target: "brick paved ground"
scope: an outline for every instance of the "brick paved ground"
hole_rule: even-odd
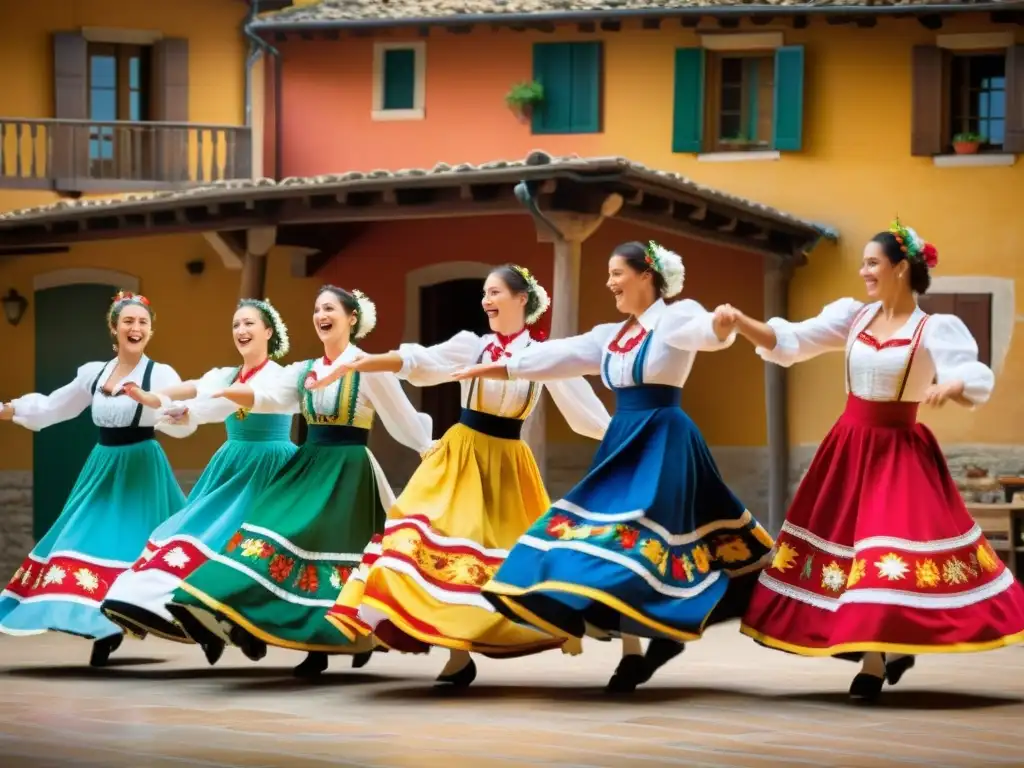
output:
[[[924,658],[880,707],[849,706],[844,694],[855,666],[838,661],[801,659],[761,649],[738,635],[733,627],[719,627],[666,668],[656,681],[627,701],[610,699],[599,690],[616,662],[617,648],[590,642],[584,655],[572,659],[556,653],[514,661],[479,660],[480,674],[474,688],[460,696],[438,695],[431,682],[444,660],[439,652],[427,657],[381,656],[356,673],[340,660],[321,684],[305,685],[287,676],[296,654],[275,651],[255,666],[230,650],[217,668],[207,668],[195,649],[154,640],[126,644],[115,656],[121,663],[105,671],[87,668],[88,643],[63,636],[0,638],[0,766],[14,768],[181,768],[194,765],[215,768],[323,768],[334,766],[445,768],[543,766],[652,767],[659,766],[724,766],[858,768],[1024,765],[1024,647],[990,653]]]

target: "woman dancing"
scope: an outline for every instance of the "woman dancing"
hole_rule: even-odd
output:
[[[275,361],[288,354],[289,344],[286,326],[269,301],[247,299],[240,301],[232,322],[232,336],[243,363],[239,366],[213,369],[197,380],[154,393],[133,387],[128,393],[134,400],[154,409],[164,406],[164,413],[179,414],[174,424],[226,423],[227,441],[217,450],[191,492],[185,507],[150,534],[147,546],[131,570],[118,577],[101,606],[105,616],[128,629],[140,627],[161,637],[182,642],[192,642],[165,607],[179,583],[222,548],[250,511],[253,500],[297,451],[290,439],[292,413],[251,413],[222,398],[215,399],[208,396],[234,383],[243,384],[267,380],[283,370]],[[206,641],[203,648],[210,663],[216,663],[224,649],[223,641]]]
[[[328,654],[353,654],[353,667],[366,664],[374,643],[368,637],[351,644],[323,619],[373,534],[380,532],[394,497],[384,474],[366,446],[375,414],[395,439],[422,454],[431,443],[431,417],[415,412],[394,375],[350,373],[323,390],[311,391],[307,385],[361,354],[349,340],[364,338],[376,325],[376,309],[362,293],[325,285],[316,299],[312,321],[324,348],[324,357],[292,364],[273,377],[235,384],[218,394],[242,407],[261,411],[272,408],[302,413],[308,425],[308,440],[255,499],[246,518],[224,548],[182,582],[168,609],[194,639],[217,634],[222,621],[230,627],[227,637],[254,661],[265,655],[267,645],[307,651],[308,657],[294,670],[297,677],[317,676],[328,667]]]
[[[463,409],[460,423],[449,429],[421,464],[389,512],[382,541],[372,543],[359,571],[348,581],[328,618],[350,639],[373,634],[388,647],[405,652],[427,652],[432,645],[448,648],[451,656],[437,681],[459,687],[469,686],[477,674],[471,651],[494,657],[519,656],[561,646],[564,640],[512,622],[479,594],[518,538],[551,504],[530,448],[520,437],[522,426],[538,402],[543,387],[527,382],[466,382],[462,386]],[[315,386],[325,385],[345,371],[391,371],[419,387],[451,382],[452,371],[478,362],[511,358],[534,344],[527,330],[548,310],[548,294],[525,268],[508,265],[494,269],[485,281],[482,306],[493,332],[482,337],[467,331],[431,348],[404,343],[397,352],[354,360]],[[576,433],[601,440],[609,422],[608,413],[585,379],[578,377],[546,384],[554,402]]]
[[[99,430],[99,442],[92,450],[57,520],[28,556],[0,596],[0,632],[19,636],[58,631],[94,640],[90,664],[102,667],[124,639],[120,628],[103,616],[99,606],[116,578],[131,567],[151,531],[184,506],[185,499],[153,429],[179,438],[195,431],[194,425],[156,425],[157,413],[126,396],[125,387],[138,383],[145,389],[170,387],[181,381],[172,367],[153,361],[143,354],[152,336],[155,316],[146,297],[119,291],[106,316],[117,357],[109,362],[90,362],[80,367],[74,380],[49,395],[31,394],[18,398],[0,408],[0,417],[35,431],[73,419],[88,407]],[[128,627],[131,634],[144,635],[142,628]]]
[[[772,545],[771,538],[726,486],[699,431],[680,406],[681,394],[697,351],[723,349],[736,337],[692,299],[666,305],[682,291],[684,271],[680,256],[657,245],[632,242],[617,246],[610,259],[608,284],[618,310],[629,317],[628,321],[601,325],[586,334],[530,347],[517,356],[477,365],[455,375],[458,380],[477,377],[545,380],[598,373],[616,395],[616,411],[586,477],[522,536],[483,593],[502,611],[562,636],[622,635],[623,657],[607,688],[613,692],[630,692],[683,649],[682,643],[699,637],[707,623],[742,615],[755,576]],[[646,654],[642,653],[639,636],[651,638]]]
[[[951,315],[926,315],[917,305],[915,295],[925,294],[938,259],[936,249],[898,221],[867,243],[860,271],[870,303],[845,298],[826,306],[819,316],[796,324],[776,317],[763,324],[726,305],[717,316],[751,341],[762,359],[785,366],[831,351],[846,351],[846,409],[821,444],[792,502],[769,568],[764,569],[743,622],[743,631],[764,645],[796,654],[861,659],[862,667],[850,686],[851,698],[876,700],[886,681],[894,685],[915,662],[912,654],[989,650],[1024,640],[1024,592],[992,549],[966,509],[932,433],[916,420],[919,403],[940,406],[949,401],[970,407],[988,401],[995,379],[989,368],[978,361],[978,346],[961,320]]]

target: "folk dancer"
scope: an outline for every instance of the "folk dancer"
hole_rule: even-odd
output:
[[[886,682],[894,686],[914,663],[914,654],[988,650],[1024,641],[1024,591],[992,549],[966,509],[932,432],[917,421],[918,405],[941,406],[950,401],[970,408],[988,401],[994,382],[992,371],[978,360],[978,346],[963,322],[953,315],[926,315],[915,300],[929,288],[931,271],[938,263],[937,250],[899,221],[866,244],[860,271],[869,302],[845,298],[826,306],[818,316],[799,323],[774,318],[763,324],[726,305],[716,316],[754,343],[761,358],[785,367],[832,351],[845,351],[846,409],[821,444],[795,496],[774,550],[772,562],[762,573],[743,623],[743,631],[763,645],[796,654],[860,659],[862,666],[849,688],[853,700],[877,700]]]
[[[462,386],[463,411],[459,423],[448,430],[423,461],[388,514],[382,541],[374,540],[359,570],[350,578],[328,617],[350,640],[373,634],[388,647],[405,652],[426,652],[432,645],[449,649],[450,659],[437,681],[457,687],[469,686],[477,674],[470,652],[495,657],[520,656],[561,646],[564,640],[509,620],[482,597],[480,590],[503,562],[511,546],[551,504],[532,453],[521,437],[521,429],[541,396],[542,386],[527,382],[465,381]],[[545,290],[525,268],[508,265],[495,268],[485,280],[482,304],[492,332],[481,337],[467,330],[438,345],[403,344],[397,352],[360,358],[335,371],[390,371],[420,387],[450,382],[453,371],[477,362],[507,360],[536,344],[529,332],[551,303]],[[578,377],[546,383],[553,400],[575,432],[597,440],[602,439],[610,418],[585,379]]]
[[[73,381],[48,395],[33,393],[18,398],[0,408],[0,417],[35,431],[75,418],[88,408],[99,431],[98,443],[92,450],[57,520],[33,549],[0,596],[0,632],[19,636],[58,631],[94,640],[90,664],[102,667],[123,640],[122,628],[108,620],[99,608],[113,582],[131,567],[152,531],[184,506],[185,498],[160,445],[155,439],[155,429],[175,437],[184,437],[196,430],[194,426],[157,424],[157,412],[130,399],[124,389],[131,384],[160,389],[181,383],[178,374],[170,366],[153,361],[144,354],[152,335],[155,317],[148,298],[123,291],[118,293],[108,311],[107,320],[116,356],[112,361],[82,364]],[[141,627],[128,627],[133,636],[145,634]]]
[[[255,499],[247,516],[222,550],[183,581],[168,608],[194,639],[209,633],[234,643],[253,661],[263,657],[268,645],[308,652],[307,658],[294,670],[298,677],[315,677],[327,669],[329,654],[352,654],[355,668],[367,663],[375,643],[368,637],[352,644],[323,619],[372,536],[381,531],[394,496],[382,470],[366,445],[376,415],[395,439],[421,454],[431,446],[431,418],[414,410],[395,375],[350,373],[326,388],[314,391],[307,385],[361,354],[351,340],[364,338],[376,325],[375,305],[362,293],[327,285],[317,295],[312,322],[325,351],[322,357],[289,365],[272,378],[237,383],[217,394],[246,409],[301,411],[309,428],[306,442]]]
[[[626,322],[603,324],[584,334],[530,347],[517,356],[471,367],[455,376],[459,379],[480,377],[543,380],[598,374],[615,395],[616,411],[586,477],[524,533],[483,593],[502,611],[562,636],[622,637],[623,658],[608,684],[609,692],[629,692],[650,679],[657,669],[683,650],[683,643],[698,638],[707,624],[740,616],[773,541],[726,485],[698,428],[680,406],[682,390],[698,351],[720,350],[732,344],[735,335],[693,299],[667,304],[682,291],[684,270],[680,256],[657,245],[632,242],[617,246],[609,260],[607,284]],[[640,636],[652,639],[645,654],[641,651]]]
[[[250,512],[254,500],[295,453],[297,447],[290,441],[291,412],[254,413],[237,407],[229,400],[209,396],[232,384],[245,384],[274,377],[283,370],[277,362],[290,351],[286,325],[269,300],[244,299],[239,303],[232,320],[232,336],[242,364],[212,369],[199,379],[156,392],[133,387],[127,394],[138,402],[157,410],[174,424],[226,423],[227,440],[215,453],[189,495],[186,506],[149,535],[149,542],[134,566],[116,579],[101,608],[113,622],[131,629],[140,627],[158,636],[184,643],[194,642],[165,607],[180,582],[222,549]],[[217,662],[225,644],[214,637],[202,647],[210,664]]]

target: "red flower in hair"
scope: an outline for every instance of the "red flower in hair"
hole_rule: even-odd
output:
[[[938,263],[938,252],[934,245],[926,242],[922,250],[922,257],[929,269],[936,267]]]

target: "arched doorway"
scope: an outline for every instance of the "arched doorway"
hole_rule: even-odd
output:
[[[90,361],[109,360],[113,355],[110,336],[104,319],[115,292],[122,289],[138,291],[138,279],[112,270],[66,270],[40,275],[34,283],[35,349],[35,392],[48,393],[71,382],[80,366]],[[75,419],[51,426],[35,434],[33,440],[33,537],[38,541],[49,529],[61,512],[72,487],[97,437],[90,413],[87,409]]]
[[[460,278],[437,283],[419,288],[419,313],[420,343],[427,346],[445,341],[461,331],[467,330],[482,335],[489,331],[487,319],[480,305],[483,289],[484,278]],[[432,417],[434,425],[434,438],[438,437],[459,420],[461,408],[459,383],[453,382],[423,389],[421,395],[421,410]]]

